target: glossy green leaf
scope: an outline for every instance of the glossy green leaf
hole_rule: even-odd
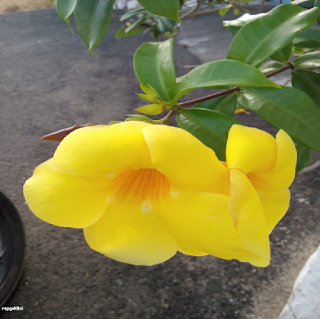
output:
[[[293,65],[296,67],[304,69],[315,69],[320,68],[320,51],[316,51],[318,52],[313,52],[305,54],[299,57],[293,61]]]
[[[236,106],[237,94],[236,92],[230,94],[221,96],[213,99],[198,103],[194,106],[194,108],[198,108],[214,110],[225,114],[231,117],[233,116],[234,112]]]
[[[108,31],[111,20],[113,9],[113,0],[79,0],[75,12],[75,19],[78,30],[81,37],[84,41],[89,51],[91,51],[103,38]]]
[[[261,17],[265,15],[265,13],[256,14],[252,14],[246,13],[236,19],[231,20],[227,20],[223,21],[223,26],[226,27],[233,26],[237,26],[241,27],[245,25],[249,22]]]
[[[171,101],[175,95],[176,77],[173,54],[173,39],[162,42],[150,43],[144,43],[139,47],[134,56],[134,68],[136,76],[141,84],[147,87],[150,85],[158,92],[163,100],[167,101]]]
[[[259,18],[265,15],[265,13],[263,13],[252,15],[248,13],[245,13],[245,14],[238,18],[239,19],[229,20],[223,21],[223,26],[226,27],[227,27],[227,29],[235,35],[241,28],[241,27],[245,25],[249,22]]]
[[[214,150],[217,156],[220,160],[225,161],[225,152],[228,134],[230,129],[233,124],[242,124],[231,117],[228,116],[219,112],[214,111],[207,109],[193,108],[189,109],[181,110],[177,117],[178,126],[186,130],[199,139],[203,143],[207,146]]]
[[[70,21],[70,17],[74,12],[77,5],[77,0],[57,0],[56,3],[56,10],[60,18],[66,22],[69,26],[71,30]]]
[[[300,172],[310,161],[312,156],[312,150],[300,144],[296,144],[297,156],[296,173]]]
[[[163,33],[167,33],[167,32],[171,33],[173,32],[175,27],[176,21],[172,19],[165,17],[159,16],[154,18],[154,22],[155,22],[159,31]]]
[[[148,15],[144,15],[133,22],[126,28],[125,32],[127,33],[129,32],[136,27],[143,23],[149,18],[153,15],[151,14],[146,14]]]
[[[279,87],[279,86],[265,77],[260,71],[253,67],[237,61],[229,60],[220,60],[218,61],[214,61],[203,64],[197,67],[187,74],[184,77],[177,87],[174,101],[177,101],[180,97],[197,88],[210,88],[226,86],[253,87]]]
[[[293,40],[293,45],[297,47],[306,48],[320,48],[320,30],[315,28],[311,28],[301,33]]]
[[[320,74],[308,71],[302,70],[293,70],[292,73],[292,85],[296,88],[303,91],[309,95],[314,101],[319,108],[320,110]],[[318,118],[318,119],[320,123],[320,118]],[[320,145],[320,141],[319,139],[319,143]]]
[[[132,36],[140,33],[146,29],[147,28],[143,27],[138,26],[132,29],[128,32],[126,34],[126,27],[123,27],[117,30],[116,37],[117,38],[124,38]]]
[[[135,10],[131,10],[127,12],[123,15],[121,16],[120,21],[123,21],[134,16],[147,12],[147,10],[143,9],[133,9]]]
[[[309,9],[314,7],[314,2],[316,1],[312,0],[296,0],[291,2],[292,5],[297,5],[301,7]]]
[[[266,75],[283,67],[283,65],[281,63],[273,61],[268,61],[260,65],[259,69],[262,73]]]
[[[267,58],[276,52],[282,49],[291,42],[296,35],[302,31],[311,27],[317,18],[319,9],[315,8],[307,11],[301,8],[287,4],[283,4],[273,9],[263,16],[248,23],[241,28],[234,38],[229,49],[227,58],[230,59],[240,61],[250,65],[257,66]]]
[[[178,22],[180,22],[180,21],[178,17],[178,11],[180,7],[180,3],[179,0],[138,0],[139,3],[146,9],[152,13],[153,13],[160,16],[165,16],[174,20]]]
[[[272,55],[270,57],[271,59],[285,63],[288,62],[291,56],[292,52],[292,42],[291,42],[282,49],[276,52]]]
[[[254,111],[272,125],[287,132],[296,142],[315,150],[320,151],[320,109],[307,94],[295,88],[282,86],[282,89],[262,88],[257,89],[253,88],[246,88],[240,91],[238,98],[239,103],[245,107]]]
[[[220,16],[224,17],[224,16],[231,8],[231,6],[226,6],[228,7],[221,8],[218,12]]]

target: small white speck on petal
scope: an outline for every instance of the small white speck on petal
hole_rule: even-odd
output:
[[[150,199],[145,200],[142,204],[141,207],[141,209],[142,213],[147,214],[147,213],[151,213],[153,212],[152,209],[150,201]]]
[[[176,198],[180,195],[180,191],[171,189],[170,192],[171,197]]]

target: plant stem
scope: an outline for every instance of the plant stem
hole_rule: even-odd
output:
[[[159,124],[167,124],[170,118],[174,115],[175,111],[176,110],[171,109],[169,113],[163,118]]]
[[[310,171],[314,169],[319,167],[320,165],[320,161],[317,161],[317,162],[310,166],[306,167],[297,174],[300,174],[305,173]]]
[[[283,67],[268,74],[265,76],[268,78],[275,75],[280,73],[289,69],[294,69],[294,66],[290,63],[287,64],[287,65]]]
[[[225,95],[235,92],[241,91],[239,87],[235,87],[230,89],[229,89],[216,93],[207,96],[192,100],[180,103],[176,105],[178,109],[198,103],[205,101]],[[275,75],[285,71],[289,69],[294,69],[294,66],[290,63],[287,64],[287,65],[266,75],[267,79],[268,78]],[[174,109],[171,109],[169,113],[166,116],[160,123],[163,124],[168,122],[170,118],[174,115],[175,111]]]
[[[177,106],[180,108],[188,106],[205,101],[215,98],[232,93],[237,91],[241,91],[239,87],[235,87],[230,89],[229,89],[216,93],[203,97],[196,99],[180,103]]]

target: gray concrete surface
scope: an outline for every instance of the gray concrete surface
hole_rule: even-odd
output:
[[[154,267],[137,267],[116,262],[94,252],[86,244],[81,230],[58,228],[45,223],[35,217],[26,206],[22,194],[22,184],[31,175],[35,166],[51,157],[58,143],[40,140],[41,136],[58,129],[88,122],[107,123],[112,120],[122,120],[126,114],[144,103],[134,93],[139,87],[133,71],[132,56],[141,43],[154,40],[146,35],[120,40],[114,40],[115,31],[120,25],[115,15],[107,37],[95,51],[101,58],[96,58],[87,52],[79,37],[71,34],[68,28],[57,16],[53,9],[35,12],[16,13],[0,16],[0,184],[2,191],[11,198],[21,214],[25,225],[27,243],[25,268],[17,290],[6,306],[24,306],[24,311],[12,313],[0,312],[2,318],[107,319],[159,318],[163,319],[224,318],[277,318],[289,296],[295,279],[306,260],[317,247],[319,238],[320,169],[297,177],[292,187],[292,200],[290,210],[271,235],[272,260],[270,267],[259,269],[243,263],[221,260],[211,256],[196,258],[178,254],[168,262]],[[185,24],[195,33],[207,29],[209,42],[218,36],[219,42],[211,47],[212,60],[217,59],[222,49],[225,53],[232,37],[226,30],[220,29],[222,18],[216,15],[198,17]],[[175,45],[175,57],[182,65],[201,64],[200,60],[181,45]],[[273,134],[277,131],[254,114],[236,116],[243,123],[265,129]],[[187,70],[178,68],[178,75],[182,75]],[[208,91],[191,93],[190,98]]]
[[[305,265],[301,271],[295,282],[290,298],[287,304],[284,308],[279,317],[279,319],[320,319],[320,301],[319,297],[320,289],[320,246],[314,254],[310,257]]]

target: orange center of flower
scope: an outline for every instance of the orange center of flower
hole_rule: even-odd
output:
[[[133,202],[142,202],[146,200],[153,199],[157,199],[164,196],[169,193],[170,189],[170,184],[166,177],[156,169],[141,169],[139,170],[131,170],[120,174],[115,177],[112,187],[114,196],[121,200],[129,200]]]

